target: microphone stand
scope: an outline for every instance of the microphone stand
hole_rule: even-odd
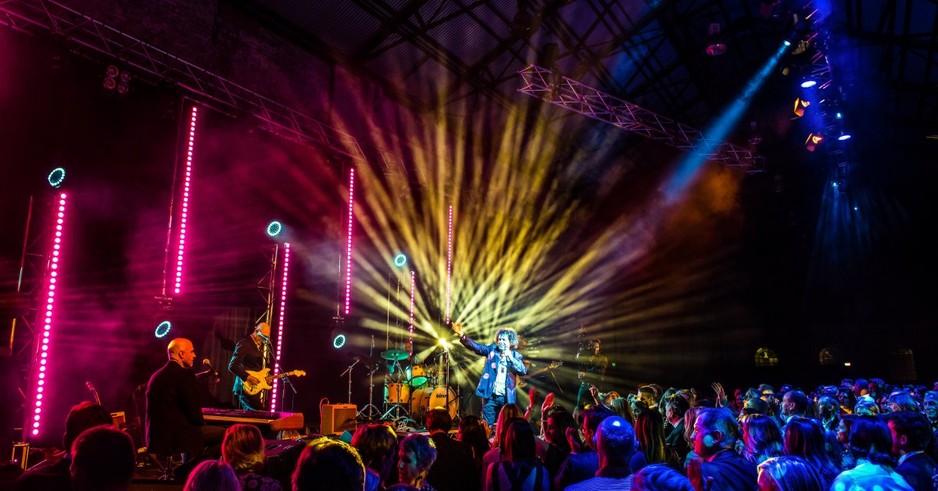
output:
[[[352,388],[352,371],[354,366],[358,364],[360,360],[356,359],[346,370],[339,375],[340,378],[347,373],[348,375],[348,404],[351,404]]]
[[[280,370],[283,375],[282,377],[285,383],[285,386],[287,386],[291,389],[293,393],[293,397],[291,399],[290,412],[294,412],[294,404],[296,395],[298,391],[297,390],[291,380],[289,375],[287,375],[287,372],[283,371],[282,367],[278,363],[277,367],[279,371]]]

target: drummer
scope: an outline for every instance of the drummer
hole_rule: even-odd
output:
[[[483,399],[482,418],[494,429],[496,416],[501,407],[507,404],[515,404],[517,400],[516,389],[517,385],[516,376],[527,374],[527,369],[523,361],[522,355],[516,351],[518,344],[518,335],[512,328],[501,328],[496,332],[495,343],[487,345],[480,344],[464,336],[462,324],[456,323],[453,327],[454,332],[458,335],[461,343],[475,353],[486,357],[485,365],[475,394]]]

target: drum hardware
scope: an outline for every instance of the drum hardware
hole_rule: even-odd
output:
[[[379,367],[378,364],[373,364],[373,366],[369,366],[369,400],[368,405],[361,409],[358,413],[358,417],[370,422],[372,421],[381,414],[381,410],[373,404],[374,386],[374,374],[378,371]],[[371,337],[371,347],[369,353],[369,362],[373,362],[374,340],[374,334]]]

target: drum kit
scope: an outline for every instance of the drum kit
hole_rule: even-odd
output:
[[[458,394],[448,385],[449,377],[449,356],[446,351],[436,357],[436,362],[429,364],[407,364],[410,357],[407,351],[391,349],[380,353],[381,358],[387,362],[387,371],[384,382],[384,398],[385,412],[380,419],[392,418],[396,421],[408,420],[420,424],[430,409],[440,407],[447,410],[452,418],[456,417],[458,410]]]

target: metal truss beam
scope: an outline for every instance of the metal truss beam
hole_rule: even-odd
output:
[[[531,64],[519,72],[525,85],[518,91],[586,116],[683,150],[699,151],[705,148],[714,148],[707,158],[726,166],[741,168],[750,173],[764,172],[764,158],[743,147],[706,138],[703,132],[640,107],[563,76],[555,76],[550,70]]]
[[[363,146],[351,135],[255,92],[221,76],[147,43],[68,7],[50,0],[13,0],[5,2],[0,1],[0,24],[16,30],[33,33],[49,32],[64,39],[79,54],[92,55],[116,61],[139,72],[173,84],[189,94],[192,99],[223,111],[251,115],[264,123],[267,130],[282,137],[313,146],[324,147],[359,162],[378,160],[385,165],[391,156],[379,149]]]

